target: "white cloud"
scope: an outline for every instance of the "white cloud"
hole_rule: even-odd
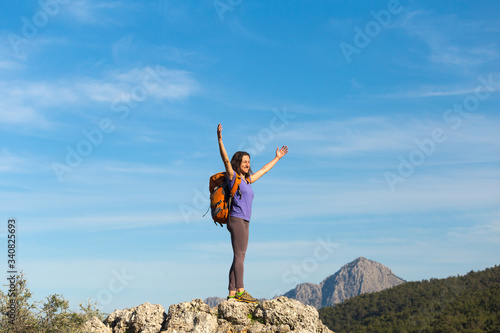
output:
[[[0,172],[10,172],[18,170],[26,163],[24,158],[14,155],[6,149],[2,149],[1,151],[0,149]]]
[[[429,61],[434,63],[455,66],[466,72],[475,67],[480,66],[487,62],[498,58],[499,54],[494,45],[491,47],[484,46],[482,38],[486,31],[493,31],[497,30],[498,23],[486,20],[477,22],[456,15],[440,16],[434,16],[433,13],[420,10],[419,11],[407,11],[398,22],[398,27],[407,31],[411,36],[415,36],[427,45],[429,52],[427,56]],[[461,36],[469,36],[466,40]],[[470,36],[476,36],[476,38],[471,39]]]
[[[278,137],[292,149],[299,150],[299,154],[313,155],[319,157],[331,158],[333,156],[350,156],[363,153],[395,151],[408,148],[413,134],[419,129],[413,129],[409,131],[408,126],[415,125],[410,118],[407,124],[382,117],[362,117],[336,121],[325,121],[303,122],[298,126],[293,126],[291,129],[287,129]]]
[[[372,97],[381,98],[421,98],[432,97],[455,96],[463,96],[467,95],[474,96],[478,93],[478,86],[482,94],[488,92],[480,83],[476,77],[469,83],[459,85],[455,84],[437,85],[425,85],[411,90],[401,91],[375,95]],[[487,89],[494,89],[493,93],[497,92],[500,88],[500,82],[495,81],[495,78],[499,77],[499,75],[494,75],[490,73],[492,79],[491,84]]]
[[[199,86],[197,82],[193,79],[191,73],[185,71],[168,69],[158,65],[156,68],[146,67],[140,69],[136,68],[127,72],[111,74],[101,80],[90,79],[76,84],[91,100],[110,103],[120,101],[127,102],[131,101],[136,102],[141,102],[150,97],[169,100],[178,100],[188,97],[196,92]]]
[[[95,24],[100,25],[111,22],[119,22],[114,15],[110,15],[112,11],[116,12],[120,8],[125,6],[126,2],[114,1],[110,1],[98,2],[86,0],[75,0],[69,2],[64,8],[65,12],[69,14],[74,19],[81,23],[88,24]],[[110,11],[108,13],[106,16],[106,11]]]
[[[494,211],[486,216],[482,217],[483,222],[466,227],[457,227],[453,228],[448,232],[448,236],[451,240],[465,244],[468,243],[473,243],[488,244],[486,243],[500,244],[500,212]]]
[[[315,254],[322,257],[332,253],[335,249],[339,247],[340,243],[332,241],[332,235],[323,235],[318,237],[315,241],[298,240],[286,241],[256,242],[252,242],[251,246],[253,255],[260,258],[265,258],[266,261],[285,257],[290,258],[295,258],[314,257]],[[201,251],[204,253],[226,253],[231,250],[230,242],[221,242],[201,243],[197,243],[191,244],[188,246],[196,251]]]
[[[4,60],[0,59],[0,69],[3,70],[18,70],[23,68],[23,66],[17,62],[9,60]]]
[[[128,34],[120,39],[112,45],[112,52],[111,52],[113,59],[116,64],[120,65],[125,62],[127,62],[123,60],[129,59],[131,56],[133,44],[133,38],[132,34]]]
[[[24,223],[23,232],[33,232],[63,230],[75,230],[96,231],[109,232],[116,230],[142,228],[164,225],[175,223],[183,223],[180,215],[176,213],[167,213],[163,212],[153,213],[146,213],[132,213],[124,215],[117,214],[113,215],[101,215],[95,214],[87,216],[71,217],[61,217],[39,218],[34,219],[30,218],[24,218]],[[84,200],[88,204],[90,204],[88,200]]]
[[[500,199],[497,194],[500,187],[499,172],[496,168],[478,167],[473,169],[458,171],[453,168],[424,168],[395,186],[395,191],[391,192],[389,185],[385,182],[383,171],[369,176],[355,171],[349,175],[344,172],[338,176],[318,172],[325,175],[321,181],[301,180],[292,177],[293,181],[286,178],[278,181],[271,177],[254,188],[256,194],[252,218],[267,224],[278,225],[287,224],[287,221],[315,220],[319,218],[329,217],[333,220],[339,217],[349,215],[357,216],[370,215],[372,220],[377,216],[406,214],[413,215],[441,212],[445,214],[475,210],[490,210],[500,205]],[[309,175],[311,170],[301,170]]]
[[[77,93],[73,88],[68,87],[66,82],[35,82],[31,83],[27,82],[21,82],[17,85],[10,82],[2,82],[3,89],[13,99],[26,101],[31,104],[41,107],[48,107],[64,105],[64,104],[77,102]]]
[[[436,147],[435,152],[427,159],[426,164],[436,162],[436,156],[448,161],[473,162],[495,160],[498,155],[493,154],[500,149],[500,140],[496,134],[500,120],[493,117],[471,113],[469,118],[463,119],[461,125],[455,129],[451,126],[456,123],[448,123],[442,119],[442,113],[435,118],[420,119],[410,116],[399,116],[359,117],[336,121],[318,121],[295,123],[275,136],[290,147],[290,151],[303,156],[315,156],[319,158],[323,157],[331,160],[332,156],[355,158],[366,161],[367,154],[377,154],[377,159],[366,165],[367,168],[372,168],[385,157],[386,162],[397,161],[398,155],[408,155],[417,147],[415,140],[421,141],[432,138],[433,131],[437,128],[441,128],[447,137],[443,143],[435,143]],[[473,150],[467,155],[462,154],[464,148],[474,146]],[[346,160],[340,160],[333,163],[341,163]]]
[[[43,123],[45,123],[45,118],[41,115],[33,108],[22,105],[18,102],[14,102],[10,100],[4,100],[0,102],[0,123],[15,124],[24,123],[28,123],[35,124],[38,126]]]
[[[36,127],[47,126],[48,122],[48,110],[55,107],[64,107],[65,111],[68,110],[68,106],[88,101],[108,103],[108,104],[120,102],[127,103],[139,103],[149,98],[153,98],[171,101],[186,99],[197,92],[199,85],[190,72],[166,68],[161,66],[154,67],[135,68],[125,72],[118,72],[112,73],[102,78],[71,79],[52,81],[27,82],[23,81],[0,81],[0,122],[7,123],[20,123],[29,124]]]
[[[126,89],[119,86],[118,84],[114,83],[105,82],[92,80],[89,80],[84,82],[76,84],[83,94],[91,100],[98,102],[102,102],[109,103],[119,99],[121,95],[125,95]]]
[[[48,127],[49,123],[43,111],[49,108],[62,106],[68,103],[74,103],[77,99],[76,93],[65,84],[57,82],[42,82],[0,81],[0,123],[6,123],[29,124],[38,127]]]

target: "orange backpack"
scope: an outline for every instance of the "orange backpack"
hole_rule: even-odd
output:
[[[236,179],[234,184],[230,190],[229,187],[229,179],[227,179],[226,172],[219,172],[219,173],[212,175],[209,182],[210,200],[210,204],[211,214],[215,224],[219,223],[221,227],[228,222],[230,207],[231,207],[232,199],[237,191],[241,182],[241,176],[236,173]]]

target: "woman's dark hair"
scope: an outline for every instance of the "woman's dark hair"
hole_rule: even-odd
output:
[[[246,152],[242,151],[237,151],[233,156],[230,163],[234,171],[237,172],[240,170],[241,163],[243,158],[243,156],[248,156],[250,159],[250,154]],[[253,174],[253,173],[250,166],[248,173],[243,176],[247,177]]]

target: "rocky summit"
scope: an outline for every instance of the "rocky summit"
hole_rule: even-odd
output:
[[[405,282],[404,280],[398,277],[387,267],[377,262],[360,257],[343,266],[340,270],[324,279],[320,284],[308,283],[299,284],[293,289],[284,294],[284,296],[298,300],[305,304],[320,308],[337,304],[352,297],[362,294],[375,292],[394,287]]]
[[[244,303],[233,300],[224,300],[217,306],[211,308],[200,299],[169,306],[168,315],[162,306],[146,303],[133,308],[122,310],[116,310],[102,322],[95,317],[85,323],[84,327],[87,332],[102,333],[180,333],[188,332],[219,333],[235,332],[258,333],[283,333],[287,332],[308,333],[327,333],[332,332],[320,321],[318,313],[314,307],[303,304],[296,300],[281,296],[275,299],[261,302],[257,304]]]

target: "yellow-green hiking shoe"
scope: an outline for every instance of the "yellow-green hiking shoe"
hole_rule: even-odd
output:
[[[245,290],[242,294],[238,294],[238,292],[235,297],[235,300],[242,302],[251,303],[258,303],[258,300],[254,298]]]

